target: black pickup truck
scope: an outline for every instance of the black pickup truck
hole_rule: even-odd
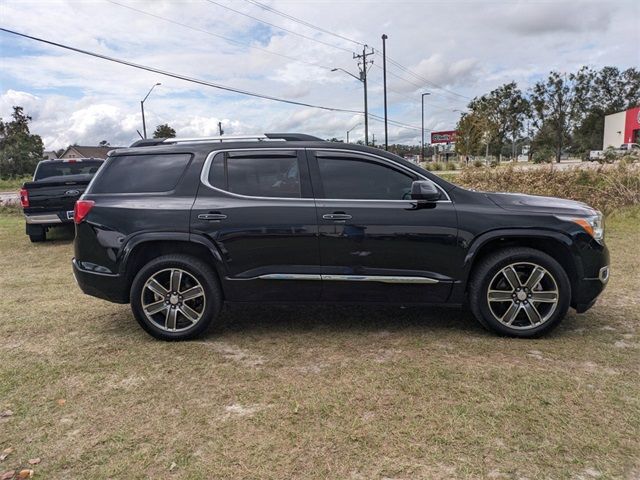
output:
[[[59,226],[65,224],[72,224],[75,202],[85,190],[89,183],[104,161],[103,159],[84,158],[80,159],[65,159],[43,160],[37,166],[34,174],[33,181],[24,183],[20,191],[20,198],[26,221],[26,232],[32,242],[41,242],[46,240],[46,233],[50,227]]]

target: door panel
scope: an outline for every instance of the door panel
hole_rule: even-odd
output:
[[[337,196],[365,196],[369,188],[377,189],[371,196],[385,197],[376,199],[353,198],[345,199],[316,198],[319,228],[320,258],[324,275],[322,299],[341,301],[371,301],[413,303],[445,302],[450,292],[451,284],[459,270],[461,252],[457,246],[457,220],[454,206],[443,194],[443,201],[432,204],[429,208],[416,208],[416,202],[393,197],[403,197],[416,177],[410,172],[405,172],[387,164],[354,154],[344,154],[339,157],[334,153],[321,151],[310,155],[314,191],[325,197],[328,191]],[[346,162],[362,162],[369,170],[380,169],[367,175],[363,181],[361,166],[350,169]],[[327,184],[335,175],[339,180],[327,189]],[[323,168],[322,161],[332,164],[330,168]],[[338,162],[344,162],[346,168],[341,169]],[[354,172],[360,172],[357,177],[349,177]]]
[[[307,163],[305,157],[295,150],[272,151],[259,150],[220,152],[206,162],[205,168],[210,172],[205,183],[201,185],[191,213],[191,232],[208,236],[218,247],[225,266],[225,293],[229,301],[310,301],[319,299],[321,282],[313,280],[319,272],[319,255],[315,203],[311,197]],[[254,196],[235,194],[223,189],[248,193],[255,191],[261,195]],[[294,167],[287,169],[287,158]],[[294,199],[293,195],[304,196]],[[219,162],[223,154],[224,162]]]

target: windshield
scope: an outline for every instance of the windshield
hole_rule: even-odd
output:
[[[55,177],[75,175],[92,175],[96,173],[103,162],[103,160],[94,159],[90,160],[52,161],[41,162],[37,168],[34,176],[34,180],[41,180],[46,178]]]

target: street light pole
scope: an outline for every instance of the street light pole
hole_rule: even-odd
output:
[[[384,118],[385,146],[385,150],[388,150],[388,123],[387,100],[387,82],[386,59],[386,41],[388,37],[386,34],[382,34],[383,50],[383,79],[384,101]]]
[[[356,128],[362,124],[360,123],[358,123],[351,128],[352,129],[347,130],[346,135],[346,143],[349,143],[349,136],[350,132],[354,130]]]
[[[424,161],[424,129],[425,131],[424,124],[424,97],[431,94],[429,93],[431,92],[425,92],[427,93],[422,93],[421,98],[422,109],[421,114],[422,125],[421,130],[421,160]]]
[[[143,128],[143,133],[145,140],[147,137],[146,125],[145,118],[144,107],[144,103],[147,99],[151,93],[155,86],[159,86],[162,84],[160,83],[155,83],[151,88],[147,94],[144,98],[140,103],[141,107],[142,118]]]

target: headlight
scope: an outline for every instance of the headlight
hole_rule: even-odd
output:
[[[602,244],[604,237],[604,224],[602,212],[596,211],[596,215],[585,217],[557,216],[555,217],[563,221],[569,221],[579,225],[598,242]]]

